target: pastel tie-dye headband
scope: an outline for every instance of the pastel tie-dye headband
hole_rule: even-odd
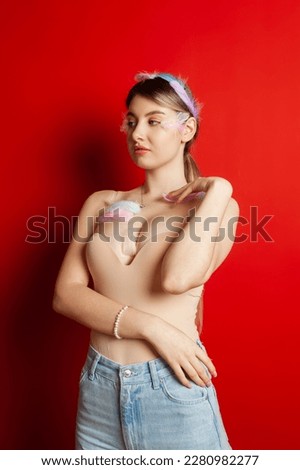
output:
[[[163,73],[155,72],[151,73],[145,72],[140,72],[135,76],[135,80],[139,82],[140,81],[151,79],[159,77],[167,81],[181,99],[184,102],[195,119],[198,119],[199,113],[199,107],[195,100],[191,99],[184,87],[184,82],[172,75],[167,73]]]

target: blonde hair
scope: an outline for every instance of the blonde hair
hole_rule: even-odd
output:
[[[156,77],[143,79],[137,83],[130,89],[125,102],[128,109],[133,98],[137,95],[150,99],[162,106],[166,106],[178,112],[184,112],[192,116],[191,112],[186,104],[167,81],[161,77],[157,76]],[[202,175],[197,165],[190,152],[190,148],[198,136],[200,120],[199,115],[196,119],[197,125],[197,129],[192,139],[185,144],[184,151],[184,172],[187,182],[191,182],[196,178]],[[203,105],[196,102],[188,86],[181,80],[174,76],[174,80],[177,80],[184,88],[189,97],[197,107],[199,111],[202,109]]]

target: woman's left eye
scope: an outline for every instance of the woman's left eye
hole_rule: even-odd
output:
[[[155,119],[150,119],[149,122],[150,124],[155,126],[161,123],[159,122],[161,121],[153,120]]]

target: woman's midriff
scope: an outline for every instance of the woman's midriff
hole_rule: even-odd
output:
[[[120,340],[111,335],[106,335],[92,330],[90,341],[92,346],[100,353],[114,361],[123,365],[147,361],[159,357],[158,353],[148,341],[137,339],[128,339],[124,338]],[[161,314],[155,313],[158,316],[182,331],[194,341],[199,337],[200,332],[197,328],[198,322],[202,323],[202,302],[200,302],[198,310],[192,311],[189,305],[189,310],[185,309],[167,314],[161,309]],[[120,320],[121,325],[122,318],[126,322],[125,315],[130,315],[130,308],[123,315]],[[149,306],[147,311],[152,314],[150,306]]]

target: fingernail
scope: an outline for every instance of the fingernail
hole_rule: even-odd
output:
[[[163,195],[164,199],[165,199],[170,202],[174,202],[176,200],[177,196],[171,195],[168,194],[170,193],[163,193]]]

